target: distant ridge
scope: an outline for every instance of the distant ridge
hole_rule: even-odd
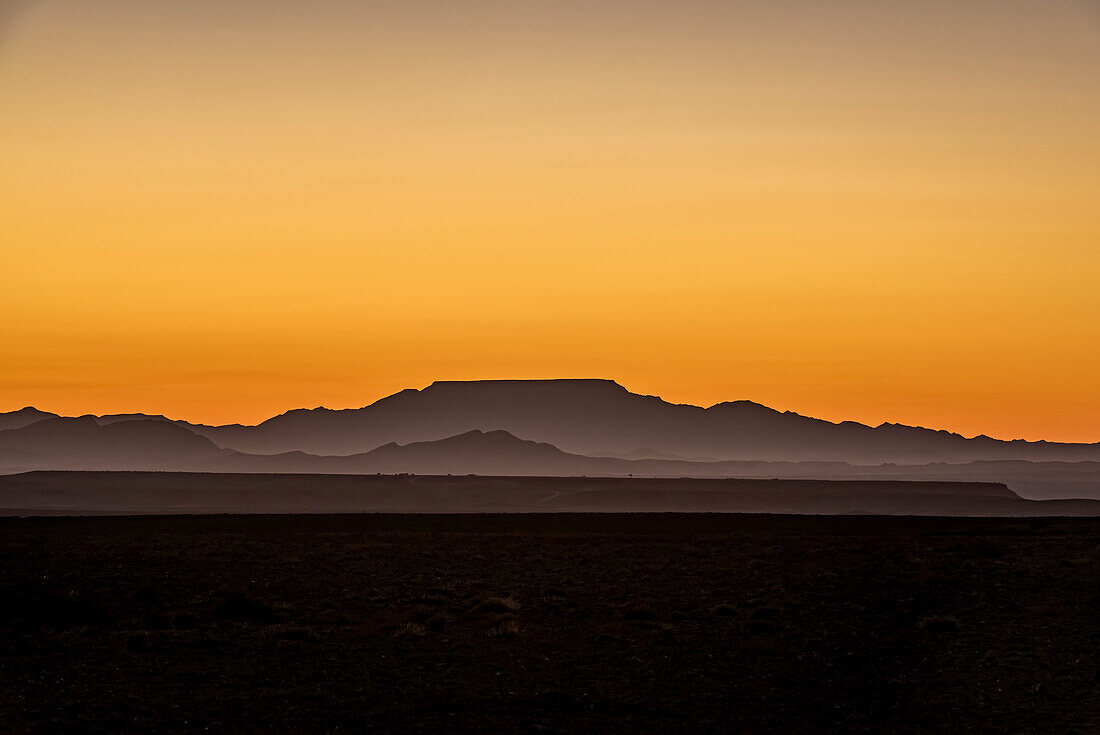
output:
[[[59,418],[58,414],[41,411],[35,408],[29,406],[19,410],[5,413],[0,413],[0,431],[19,429],[45,419],[54,418]]]
[[[835,423],[777,410],[749,401],[722,402],[708,408],[667,402],[657,397],[631,393],[614,381],[598,379],[516,381],[439,381],[421,390],[406,389],[360,409],[299,409],[276,416],[254,427],[192,427],[221,446],[251,453],[269,454],[297,450],[315,454],[344,455],[363,452],[386,444],[436,440],[474,430],[504,430],[522,438],[549,443],[567,452],[588,455],[629,455],[644,447],[657,456],[669,456],[772,461],[840,461],[864,464],[954,462],[988,459],[1073,460],[1100,459],[1100,444],[1069,444],[997,440],[983,436],[967,438],[954,433],[886,423],[875,428],[854,422]]]
[[[188,469],[195,467],[225,452],[209,440],[186,429],[167,422],[147,420],[122,421],[101,426],[93,416],[76,418],[49,418],[15,429],[0,431],[0,467],[18,468],[141,470]]]
[[[140,419],[172,423],[209,439],[219,447],[243,453],[272,455],[295,452],[317,455],[356,455],[387,445],[434,441],[475,431],[500,430],[577,455],[672,459],[679,458],[781,462],[833,461],[855,464],[922,464],[938,462],[958,463],[985,460],[1100,461],[1100,445],[997,440],[986,436],[967,438],[955,433],[887,423],[874,427],[850,421],[835,423],[774,409],[746,400],[722,402],[708,408],[667,402],[658,397],[631,393],[614,381],[603,379],[436,381],[422,390],[406,389],[359,409],[293,409],[254,426],[206,426],[136,413],[97,417],[98,422],[108,424]],[[28,413],[21,417],[0,413],[0,423],[34,421],[38,414]]]
[[[169,421],[146,418],[103,422],[90,417],[46,419],[16,430],[0,431],[0,475],[39,470],[142,470],[199,472],[391,475],[461,475],[535,477],[731,478],[1004,483],[1028,499],[1100,498],[1100,462],[1040,462],[1004,460],[955,463],[857,465],[834,461],[799,462],[738,460],[694,461],[674,458],[589,456],[565,452],[550,444],[523,439],[502,430],[474,430],[438,440],[401,444],[392,442],[363,453],[333,456],[312,455],[298,450],[271,455],[242,453],[217,447],[213,442]]]

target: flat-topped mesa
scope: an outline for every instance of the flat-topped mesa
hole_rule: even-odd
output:
[[[280,474],[37,472],[0,478],[1,514],[7,509],[96,513],[170,513],[489,512],[718,512],[963,516],[1100,516],[1100,500],[1032,501],[1013,496],[1000,486],[969,483],[823,480],[546,477],[489,477],[436,471],[411,477],[397,456],[379,474],[285,475]]]
[[[1000,482],[945,481],[941,480],[932,481],[910,480],[893,483],[893,490],[919,494],[942,495],[965,495],[969,496],[1020,500],[1021,496],[1009,488],[1007,484]],[[869,485],[877,484],[871,481]]]
[[[597,378],[563,378],[561,379],[538,379],[460,380],[445,380],[435,381],[419,392],[427,394],[477,394],[481,393],[504,394],[521,394],[526,396],[551,394],[560,395],[624,395],[630,392],[614,380]]]

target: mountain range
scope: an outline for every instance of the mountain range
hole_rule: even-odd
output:
[[[1100,444],[1006,441],[892,424],[873,427],[853,422],[834,423],[739,400],[705,407],[669,403],[657,397],[634,394],[609,380],[439,381],[422,390],[407,389],[359,409],[297,409],[255,425],[207,426],[138,413],[69,418],[31,408],[0,415],[0,473],[47,469],[384,474],[466,474],[497,475],[894,479],[1004,482],[1030,497],[1100,497]]]
[[[347,455],[365,452],[388,443],[406,443],[441,439],[474,430],[501,430],[577,454],[664,458],[783,461],[842,461],[856,463],[915,463],[1010,459],[1041,461],[1100,460],[1100,443],[1084,444],[995,439],[982,435],[970,438],[946,431],[888,423],[873,427],[850,421],[835,423],[740,400],[705,407],[667,402],[657,397],[632,393],[614,381],[597,379],[438,381],[421,390],[407,389],[357,409],[294,409],[253,426],[236,424],[215,426],[172,421],[226,449],[261,454],[297,451],[321,455]],[[28,408],[0,416],[0,429],[12,429],[57,415]],[[137,420],[169,421],[166,417],[142,414],[122,414],[93,417],[100,425]]]

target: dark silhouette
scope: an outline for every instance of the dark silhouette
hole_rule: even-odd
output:
[[[1039,462],[1005,460],[952,463],[860,465],[842,462],[778,462],[737,460],[633,459],[589,456],[566,452],[550,444],[522,439],[502,430],[488,431],[475,430],[435,441],[386,444],[367,452],[343,456],[320,456],[297,451],[274,454],[251,454],[220,448],[208,439],[164,418],[90,417],[72,418],[46,418],[18,429],[0,431],[0,474],[37,470],[135,470],[339,474],[474,474],[492,476],[580,476],[691,477],[1002,482],[1026,498],[1041,499],[1085,497],[1100,498],[1100,462]],[[643,456],[656,450],[643,450]]]
[[[422,390],[407,389],[358,410],[298,409],[276,416],[256,426],[208,426],[177,422],[223,447],[247,453],[268,454],[296,451],[322,455],[345,455],[365,452],[392,442],[403,444],[441,439],[474,430],[504,430],[525,439],[552,444],[566,452],[589,455],[616,455],[637,458],[642,447],[649,457],[668,457],[782,461],[840,461],[863,464],[953,462],[999,459],[1063,461],[1100,460],[1100,445],[996,440],[985,436],[967,438],[953,433],[886,423],[875,428],[854,422],[835,423],[779,411],[748,401],[724,402],[708,408],[669,403],[657,397],[634,394],[611,380],[521,380],[517,381],[440,381]],[[103,423],[139,418],[166,421],[162,416],[103,416]]]
[[[1100,500],[1024,500],[1000,483],[654,478],[514,477],[386,475],[339,475],[94,472],[34,472],[0,477],[0,515],[45,514],[273,513],[448,512],[453,513],[538,512],[717,512],[971,516],[1100,516]]]
[[[31,424],[50,418],[58,418],[57,414],[41,411],[32,407],[27,407],[13,412],[0,413],[0,431],[22,428]]]
[[[220,455],[224,452],[207,439],[179,426],[161,421],[137,420],[101,425],[91,416],[76,418],[50,418],[16,429],[0,432],[0,467],[17,468],[86,469],[148,469],[152,470],[197,468],[197,463]]]

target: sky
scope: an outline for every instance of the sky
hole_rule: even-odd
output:
[[[831,420],[890,421],[1004,437],[1100,442],[1100,3],[1081,0],[890,0],[835,2],[676,0],[433,1],[267,0],[0,0],[0,411],[31,405],[66,414],[145,411],[210,423],[255,422],[294,407],[359,407],[395,391],[441,379],[605,377],[634,391],[701,405],[742,398]]]

